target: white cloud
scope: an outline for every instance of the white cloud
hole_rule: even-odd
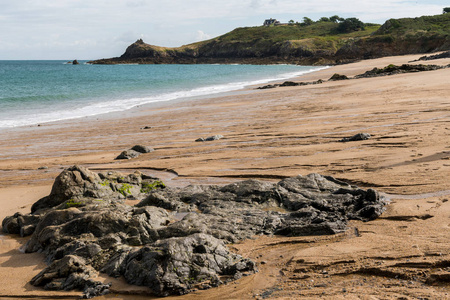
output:
[[[196,37],[196,41],[202,41],[207,40],[212,38],[212,36],[200,30],[198,30],[197,33]]]

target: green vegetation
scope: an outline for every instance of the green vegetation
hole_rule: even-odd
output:
[[[364,32],[357,33],[348,31],[344,32],[340,32],[338,28],[340,24],[330,20],[326,21],[314,22],[307,26],[298,23],[293,26],[281,26],[267,27],[263,26],[238,28],[213,40],[217,42],[239,42],[243,43],[257,41],[262,41],[266,40],[272,42],[277,42],[289,40],[297,40],[313,38],[321,38],[334,39],[347,38],[359,36],[367,36],[379,29],[381,25],[374,24],[366,25],[357,19],[355,18],[351,18],[359,21],[359,29],[365,28]],[[351,21],[349,23],[354,24]],[[204,41],[203,44],[207,44]]]
[[[105,187],[109,187],[110,185],[110,184],[109,180],[105,180],[99,184]]]
[[[383,34],[390,34],[398,36],[407,36],[407,35],[424,33],[429,34],[450,35],[450,14],[443,14],[441,15],[429,16],[425,16],[418,18],[413,18],[391,19],[385,22],[385,24],[375,33],[380,35]]]
[[[338,24],[337,31],[340,33],[347,33],[355,31],[364,30],[365,30],[365,25],[363,22],[356,18],[348,18]]]
[[[145,183],[147,182],[142,183],[140,192],[143,193],[148,193],[158,188],[165,188],[165,184],[161,181],[157,180],[151,183]]]
[[[128,197],[126,196],[131,195],[131,191],[132,187],[130,184],[124,183],[123,183],[121,187],[118,190],[123,196]]]
[[[76,207],[80,207],[83,206],[83,202],[77,202],[73,199],[71,199],[67,202],[66,203],[66,208]]]
[[[443,9],[443,13],[445,14],[446,13],[450,13],[450,7],[447,7]]]

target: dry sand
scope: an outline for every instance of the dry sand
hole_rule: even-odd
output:
[[[314,173],[332,176],[365,188],[371,187],[387,194],[393,200],[380,219],[368,223],[352,222],[350,231],[338,236],[286,238],[282,237],[261,237],[230,246],[238,252],[259,262],[259,273],[218,288],[194,293],[176,299],[249,299],[253,298],[314,299],[450,299],[450,86],[450,69],[363,79],[329,82],[318,85],[246,91],[213,98],[163,103],[155,107],[142,107],[118,114],[9,130],[0,132],[0,219],[17,211],[28,212],[32,203],[48,193],[55,177],[67,166],[81,164],[95,170],[116,169],[124,171],[138,169],[142,172],[159,176],[169,185],[180,186],[192,183],[225,183],[245,178],[257,178],[274,181],[287,176]],[[45,266],[42,254],[21,254],[18,247],[27,239],[0,235],[0,299],[11,297],[75,297],[73,292],[50,293],[27,284],[29,280]],[[326,80],[336,73],[354,76],[376,67],[406,63],[420,56],[399,56],[366,61],[334,67],[302,76],[295,81]],[[136,144],[152,146],[156,151],[129,161],[114,161],[114,156]],[[106,298],[138,299],[136,295],[124,297],[123,292],[138,293],[147,289],[130,287],[117,281],[113,294]],[[337,140],[360,132],[370,133],[372,138],[365,141],[342,143]],[[225,137],[219,141],[198,143],[195,139],[221,133]],[[421,63],[444,65],[450,64],[450,58]],[[425,283],[426,278],[437,279],[436,283]]]

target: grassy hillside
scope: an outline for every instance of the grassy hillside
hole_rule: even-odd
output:
[[[425,53],[448,50],[450,49],[450,14],[446,14],[431,16],[425,16],[417,18],[413,18],[391,19],[387,21],[376,31],[372,35],[355,40],[345,45],[335,54],[344,59],[350,59],[355,57],[366,58],[408,54]]]
[[[126,51],[120,58],[116,58],[96,61],[93,63],[122,63],[126,62],[151,63],[285,63],[312,64],[326,64],[341,63],[359,59],[415,53],[424,53],[450,49],[450,14],[416,18],[392,19],[385,22],[382,26],[374,24],[364,24],[357,19],[351,18],[337,22],[327,21],[317,21],[307,25],[303,23],[267,27],[265,26],[238,28],[224,35],[205,41],[191,44],[176,48],[166,48],[149,45],[140,40],[128,47]],[[343,23],[348,22],[353,26],[356,19],[358,27],[345,27]]]

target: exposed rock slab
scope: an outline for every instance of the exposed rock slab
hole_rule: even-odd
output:
[[[222,139],[224,136],[219,134],[219,135],[210,136],[205,138],[199,138],[195,140],[196,142],[213,141]]]
[[[350,137],[346,137],[340,140],[340,142],[358,141],[367,140],[371,138],[371,135],[368,133],[359,133]]]
[[[18,233],[32,236],[23,249],[27,252],[44,252],[50,265],[32,280],[32,284],[49,289],[82,289],[87,297],[108,293],[109,286],[93,280],[97,271],[115,277],[123,276],[130,284],[143,285],[152,289],[156,295],[185,294],[196,288],[209,288],[257,271],[254,262],[229,251],[225,244],[263,234],[268,235],[276,234],[292,236],[336,234],[347,229],[347,220],[354,219],[366,221],[375,219],[383,212],[386,200],[373,190],[362,190],[329,177],[313,174],[288,178],[276,183],[248,180],[223,186],[210,186],[194,185],[183,188],[169,188],[152,178],[147,178],[139,173],[122,176],[112,172],[96,174],[82,167],[75,166],[62,172],[58,177],[50,195],[38,201],[30,215],[15,214],[2,220],[5,233]],[[135,207],[123,204],[124,192],[116,186],[121,184],[127,184],[129,196],[141,200]]]

